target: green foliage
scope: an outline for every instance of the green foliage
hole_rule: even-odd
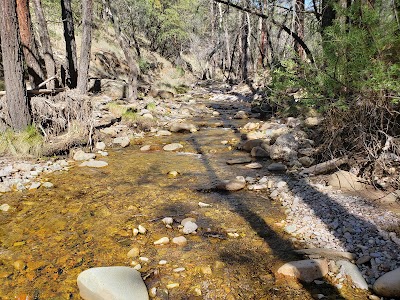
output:
[[[151,67],[150,63],[146,60],[143,58],[139,58],[138,63],[139,68],[141,73],[143,74],[147,74]]]
[[[156,104],[153,102],[151,102],[147,104],[146,109],[150,110],[154,110],[156,108]]]
[[[341,100],[340,106],[347,106],[352,100],[364,97],[377,97],[384,98],[393,95],[398,95],[400,91],[398,80],[400,76],[400,61],[398,56],[394,57],[390,55],[393,49],[400,49],[400,38],[397,25],[389,12],[382,9],[377,2],[375,9],[368,5],[361,5],[356,1],[349,9],[336,8],[339,17],[335,22],[325,33],[324,52],[323,63],[325,67],[316,79],[320,80],[317,84],[326,88],[325,95],[330,98],[334,97]]]
[[[40,155],[43,143],[43,138],[34,126],[30,126],[23,131],[19,132],[15,132],[10,129],[8,129],[4,132],[0,134],[0,154],[3,155],[9,154],[12,155],[31,155],[38,156]]]
[[[128,110],[126,110],[122,115],[122,120],[125,122],[134,122],[138,121],[140,116],[139,115],[136,111]]]
[[[189,88],[188,86],[184,85],[178,85],[180,86],[175,86],[174,89],[177,94],[184,94],[188,92]]]

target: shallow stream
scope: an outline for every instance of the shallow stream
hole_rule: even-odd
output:
[[[157,287],[157,299],[314,299],[321,293],[328,299],[368,299],[367,294],[345,287],[338,292],[329,282],[305,285],[275,277],[275,271],[285,262],[302,258],[293,253],[293,246],[279,224],[285,217],[279,203],[269,200],[267,192],[253,192],[244,190],[232,193],[217,192],[213,188],[218,181],[233,178],[238,175],[255,177],[267,174],[265,169],[251,170],[239,165],[228,166],[225,161],[234,157],[248,157],[246,153],[231,150],[230,146],[240,140],[240,135],[235,128],[241,122],[218,118],[205,117],[197,122],[205,127],[193,134],[177,134],[167,137],[147,137],[124,149],[109,151],[109,156],[103,159],[110,165],[100,169],[73,167],[70,171],[49,175],[47,179],[54,184],[54,188],[0,195],[0,202],[10,204],[11,210],[0,213],[0,299],[80,299],[76,279],[79,273],[90,267],[119,265],[131,266],[133,260],[126,255],[132,247],[139,247],[141,257],[147,257],[150,261],[144,262],[140,271],[149,289]],[[153,242],[164,236],[171,238],[182,235],[178,228],[179,222],[186,217],[194,217],[199,227],[197,233],[186,236],[188,243],[183,248],[172,243],[156,247]],[[184,146],[181,153],[158,150],[147,152],[140,152],[141,145],[149,144],[161,147],[169,142],[180,142]],[[147,232],[134,237],[131,230],[140,224],[146,228]],[[160,220],[165,217],[173,217],[175,222],[170,230]],[[167,284],[178,283],[178,287],[167,289]],[[199,207],[198,202],[208,203],[211,207]],[[217,121],[223,121],[225,128],[215,126]],[[172,271],[181,266],[186,270],[178,273]],[[171,171],[178,171],[176,178],[167,174]],[[167,265],[159,265],[159,260],[167,260]],[[237,233],[238,237],[232,237],[227,233]],[[221,144],[223,140],[229,141],[226,145]]]

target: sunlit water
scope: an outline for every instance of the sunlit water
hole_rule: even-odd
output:
[[[0,203],[7,203],[13,208],[0,214],[0,299],[25,299],[25,294],[32,299],[80,299],[76,283],[76,279],[79,273],[90,267],[120,265],[131,266],[132,260],[126,256],[131,247],[140,247],[141,256],[149,258],[149,263],[142,263],[141,272],[149,289],[156,287],[158,291],[157,299],[311,299],[322,293],[330,299],[368,299],[365,294],[344,289],[341,293],[327,283],[320,285],[303,285],[275,277],[275,272],[284,262],[301,258],[292,253],[293,246],[278,224],[284,217],[279,203],[270,201],[266,192],[241,191],[233,193],[221,193],[212,189],[219,180],[231,179],[238,175],[255,177],[266,175],[266,170],[249,170],[240,165],[228,166],[225,161],[229,158],[248,155],[228,148],[239,140],[240,136],[231,129],[211,128],[216,119],[204,119],[202,124],[208,126],[193,134],[176,134],[171,137],[159,138],[147,138],[125,149],[109,151],[110,155],[104,159],[110,166],[100,169],[73,167],[70,171],[51,175],[47,178],[54,184],[54,188],[0,195]],[[188,245],[181,247],[171,244],[156,247],[153,242],[164,236],[171,238],[181,235],[178,228],[179,222],[186,217],[194,217],[199,227],[197,234],[187,235]],[[181,153],[170,153],[162,151],[140,152],[141,144],[163,145],[170,142],[181,142],[184,146]],[[148,230],[145,235],[133,236],[132,230],[140,224]],[[164,217],[173,217],[175,221],[171,230],[160,221]],[[179,286],[167,291],[166,285],[177,282]],[[212,207],[200,208],[198,202],[209,203]],[[178,177],[168,176],[168,171],[178,171]],[[177,274],[172,271],[179,266],[186,270]],[[239,234],[237,238],[227,236],[229,232]],[[159,260],[167,260],[167,265],[158,265]],[[220,143],[224,140],[230,141],[226,146]]]

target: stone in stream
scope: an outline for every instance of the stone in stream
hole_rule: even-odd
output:
[[[83,167],[89,167],[100,168],[104,167],[108,165],[108,163],[104,161],[90,160],[89,161],[85,161],[78,166]]]
[[[107,145],[103,142],[97,142],[95,145],[95,147],[96,149],[101,151],[105,150],[106,146]]]
[[[235,179],[221,183],[217,185],[217,189],[229,191],[237,191],[243,189],[246,185],[246,181],[244,177],[242,176],[237,176]]]
[[[183,236],[177,236],[179,237],[175,237],[172,239],[172,243],[177,244],[179,246],[185,246],[187,243],[187,239]]]
[[[5,204],[0,205],[0,211],[2,211],[6,212],[10,209],[10,205],[9,205],[5,203]]]
[[[238,157],[240,158],[235,158],[231,159],[226,162],[228,165],[241,164],[248,163],[252,161],[253,160],[249,157]]]
[[[239,147],[243,150],[247,152],[249,152],[255,147],[261,146],[264,141],[261,139],[250,139],[246,141],[242,143],[243,144]]]
[[[5,183],[0,183],[0,193],[4,193],[12,191],[11,190],[11,188]]]
[[[368,290],[368,285],[356,265],[353,264],[348,261],[343,260],[339,260],[337,263],[343,270],[345,274],[346,275],[350,278],[353,283],[355,287],[362,289]]]
[[[170,131],[166,130],[159,130],[158,132],[157,130],[156,136],[168,136],[172,134]]]
[[[168,144],[163,147],[163,150],[166,151],[175,151],[184,147],[179,143],[170,143],[172,144]]]
[[[285,264],[278,269],[277,273],[285,276],[292,277],[299,279],[300,281],[311,282],[316,279],[318,279],[324,276],[328,273],[328,264],[326,260],[312,259],[308,260],[293,261]]]
[[[127,147],[128,145],[129,147],[130,141],[129,137],[125,137],[127,136],[123,137],[118,137],[113,139],[113,144],[116,144],[122,147],[123,148]]]
[[[248,114],[244,111],[241,110],[239,111],[235,114],[233,118],[236,119],[247,119],[249,118]]]
[[[259,169],[263,167],[263,165],[257,162],[255,162],[245,165],[246,168],[253,169]]]
[[[385,297],[400,297],[400,268],[398,268],[385,274],[377,279],[373,286],[373,289],[377,295]]]
[[[251,156],[253,157],[260,158],[264,158],[269,157],[268,151],[267,153],[263,148],[262,148],[258,146],[256,147],[254,147],[251,151]]]
[[[170,126],[169,131],[174,132],[190,132],[192,133],[197,131],[197,129],[195,125],[190,123],[184,122],[178,122],[174,123]]]
[[[93,159],[96,157],[96,154],[92,153],[86,153],[82,150],[79,150],[74,154],[73,159],[76,161],[84,161],[88,160]]]
[[[275,172],[279,172],[286,171],[287,168],[284,164],[280,163],[272,163],[267,167],[268,171]]]
[[[188,234],[195,233],[198,227],[197,224],[191,221],[189,221],[185,223],[182,231],[183,231],[184,234]]]
[[[81,297],[86,300],[129,300],[133,299],[138,300],[148,300],[149,298],[147,290],[139,272],[129,267],[114,266],[112,267],[101,267],[88,269],[79,274],[77,281]]]

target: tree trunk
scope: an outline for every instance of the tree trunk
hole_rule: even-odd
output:
[[[43,56],[45,62],[45,66],[48,79],[56,76],[56,64],[54,58],[50,40],[50,37],[48,32],[47,23],[44,16],[41,0],[33,0],[33,4],[38,25],[40,34],[39,36],[41,44],[41,48]],[[56,86],[56,80],[52,80],[46,85],[50,89],[54,89]]]
[[[130,51],[130,46],[121,29],[119,21],[114,9],[112,7],[109,0],[102,0],[104,5],[108,10],[109,16],[113,25],[115,33],[119,41],[119,43],[122,49],[129,68],[129,80],[127,85],[128,89],[126,97],[131,101],[137,99],[137,84],[138,70],[134,59]]]
[[[92,40],[91,36],[92,32],[93,7],[93,0],[87,0],[82,2],[82,17],[83,29],[81,47],[81,53],[79,63],[79,68],[77,88],[80,94],[86,94],[87,90],[88,82],[88,74],[90,62],[91,50],[91,44]]]
[[[241,79],[246,82],[248,81],[248,75],[249,55],[249,50],[248,52],[249,46],[248,41],[249,31],[249,27],[247,23],[247,14],[243,13],[242,14],[242,50],[241,71]]]
[[[22,46],[26,64],[28,70],[29,80],[31,84],[32,89],[36,89],[39,84],[45,80],[45,76],[41,64],[39,54],[36,43],[34,37],[32,28],[31,17],[29,9],[29,0],[17,0],[17,13]]]
[[[23,54],[20,39],[15,0],[0,0],[0,22],[1,45],[3,61],[5,83],[7,92],[6,99],[7,108],[11,127],[15,130],[22,130],[31,124],[32,119],[23,75]]]
[[[74,25],[71,4],[71,0],[61,0],[62,17],[64,28],[64,38],[65,40],[67,57],[66,76],[65,80],[68,87],[73,88],[77,88],[77,54],[75,37],[74,30]]]
[[[299,37],[300,39],[304,40],[304,16],[305,4],[305,0],[296,0],[295,3],[295,17],[296,15],[295,24],[295,31]],[[299,44],[296,40],[294,45],[296,53],[301,60],[305,60],[305,54],[304,50]]]

